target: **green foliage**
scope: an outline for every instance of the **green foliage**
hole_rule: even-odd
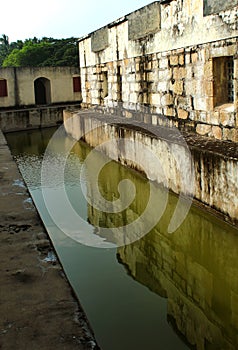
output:
[[[38,40],[35,36],[33,39],[26,39],[24,42],[19,40],[10,44],[7,36],[3,34],[0,40],[0,66],[5,67],[11,67],[46,66],[78,66],[78,55],[77,40],[76,38],[60,39],[48,38],[44,37]]]

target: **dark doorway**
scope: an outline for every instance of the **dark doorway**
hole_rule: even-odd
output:
[[[51,103],[50,88],[50,80],[46,78],[42,78],[42,77],[35,80],[34,83],[35,101],[36,105],[43,105]]]

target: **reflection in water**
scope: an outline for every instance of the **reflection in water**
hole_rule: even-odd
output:
[[[17,157],[19,165],[49,232],[69,278],[88,316],[102,349],[184,349],[188,347],[200,349],[238,349],[238,230],[193,206],[184,222],[174,234],[168,234],[167,229],[178,198],[170,194],[165,212],[156,227],[148,234],[132,244],[115,249],[97,249],[84,246],[73,241],[57,229],[46,212],[40,192],[40,169],[43,151],[53,131],[49,130],[12,134],[7,137],[13,152]],[[83,160],[91,150],[83,144],[77,143],[71,153],[65,170],[66,189],[72,205],[79,214],[90,222],[82,229],[100,236],[102,232],[93,226],[114,228],[134,221],[145,209],[149,194],[149,186],[148,181],[136,173],[113,162],[108,163],[99,174],[99,191],[109,201],[119,197],[118,184],[124,178],[133,181],[137,195],[128,208],[119,213],[109,214],[96,209],[96,205],[88,205],[78,182]],[[91,204],[94,204],[94,191],[90,183],[90,174],[85,173],[82,184],[91,200]],[[56,167],[61,158],[59,153],[52,155],[52,166]],[[52,180],[52,196],[57,197],[57,178]],[[163,191],[159,186],[153,185],[153,190],[161,197]],[[56,205],[60,205],[62,216],[64,212],[64,203],[58,203],[56,198]],[[105,238],[111,241],[111,236]]]

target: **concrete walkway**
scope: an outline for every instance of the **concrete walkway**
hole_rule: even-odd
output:
[[[72,292],[71,288],[57,259],[45,259],[50,252],[54,252],[53,248],[28,193],[21,176],[9,150],[2,132],[0,131],[0,264],[0,350],[22,350],[29,350],[92,349],[98,349],[88,325],[86,317]]]

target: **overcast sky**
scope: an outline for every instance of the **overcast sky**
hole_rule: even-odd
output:
[[[0,35],[5,34],[9,37],[10,41],[22,40],[36,36],[37,38],[48,37],[59,38],[76,37],[80,37],[93,31],[143,6],[153,2],[153,0],[121,0],[117,1],[109,0],[88,0],[84,1],[80,0],[41,0],[37,1],[27,0],[6,0],[1,5]]]

